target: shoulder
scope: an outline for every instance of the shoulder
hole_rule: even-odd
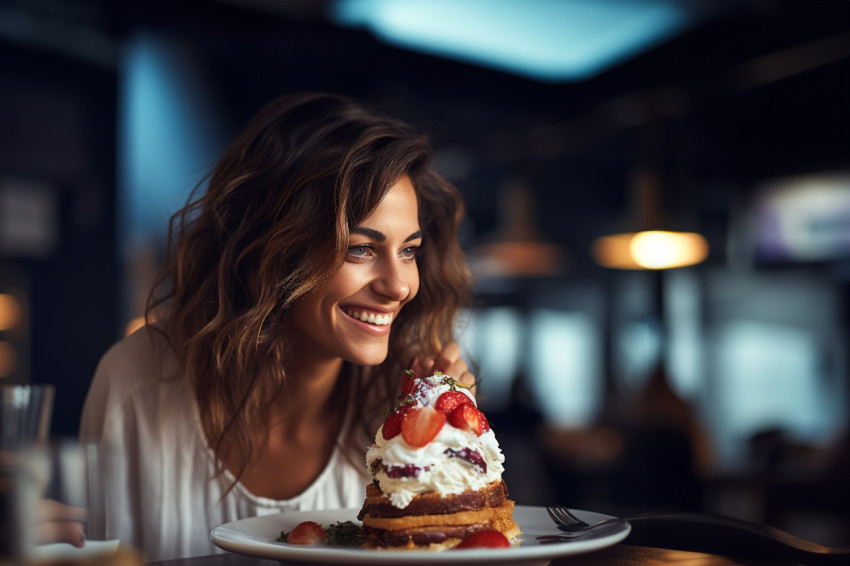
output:
[[[131,390],[148,385],[153,381],[166,381],[176,378],[179,372],[179,366],[172,348],[162,332],[155,328],[144,327],[113,345],[101,358],[94,379],[108,380],[111,385],[124,389]]]
[[[97,367],[86,398],[83,414],[83,428],[94,422],[103,423],[111,419],[110,415],[123,414],[134,406],[155,403],[159,397],[163,399],[162,388],[185,388],[184,380],[180,378],[179,365],[172,349],[164,335],[157,330],[145,327],[114,344],[102,357]]]
[[[100,364],[116,361],[126,361],[141,362],[148,366],[154,357],[161,358],[163,353],[173,353],[164,332],[160,328],[153,326],[144,326],[128,336],[115,343],[103,356]]]

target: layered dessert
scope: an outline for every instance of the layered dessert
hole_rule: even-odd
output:
[[[514,502],[509,499],[506,485],[502,479],[504,456],[484,414],[478,409],[475,398],[467,388],[449,376],[438,372],[431,376],[420,378],[408,372],[405,378],[399,404],[388,416],[376,433],[375,442],[367,451],[366,464],[373,480],[367,487],[366,499],[358,517],[362,522],[367,545],[375,548],[444,550],[455,546],[473,533],[496,530],[512,541],[521,533],[513,518]]]

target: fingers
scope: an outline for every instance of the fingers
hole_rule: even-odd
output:
[[[65,521],[72,521],[83,522],[87,520],[87,511],[83,508],[67,505],[55,500],[45,499],[40,501],[38,508],[36,517],[38,522]]]
[[[38,506],[36,518],[37,518],[36,533],[40,544],[59,542],[66,542],[77,547],[82,547],[85,541],[83,523],[87,518],[87,511],[82,508],[66,505],[54,500],[42,500]]]
[[[470,387],[473,394],[475,393],[474,382],[475,384],[475,377],[471,372],[466,361],[461,356],[461,348],[455,343],[450,343],[443,348],[442,352],[434,358],[427,357],[415,358],[412,368],[416,375],[423,376],[432,375],[435,371],[440,371],[452,377],[457,381],[462,384]]]
[[[62,542],[68,543],[76,547],[83,547],[85,543],[84,530],[82,523],[71,521],[65,521],[59,522],[53,521],[37,524],[36,533],[37,539],[39,544],[44,544]]]
[[[461,351],[459,346],[455,343],[448,343],[443,349],[434,361],[432,371],[442,371],[447,374],[456,377],[449,371],[453,368],[457,367],[459,360],[465,367],[465,363],[461,358]]]
[[[425,376],[433,374],[432,368],[434,367],[435,360],[431,357],[416,357],[412,364],[411,369],[416,376]]]

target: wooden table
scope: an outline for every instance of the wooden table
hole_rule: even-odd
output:
[[[766,566],[790,563],[752,561],[728,558],[716,555],[620,544],[598,551],[565,557],[552,561],[551,566],[698,566]],[[153,562],[148,564],[159,566],[278,566],[282,564],[274,560],[256,558],[229,553],[209,556]]]

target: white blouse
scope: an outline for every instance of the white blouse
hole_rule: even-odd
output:
[[[220,551],[210,542],[209,533],[214,527],[237,519],[295,510],[358,508],[362,505],[369,477],[363,460],[353,460],[340,449],[341,439],[318,478],[303,493],[285,501],[255,496],[239,483],[225,495],[226,488],[233,478],[227,474],[223,481],[214,478],[214,457],[205,440],[196,403],[185,379],[179,373],[177,361],[161,334],[142,329],[113,346],[100,361],[85,402],[80,433],[81,442],[99,444],[106,464],[99,503],[93,501],[87,535],[91,539],[118,539],[142,551],[149,561],[211,554]]]

